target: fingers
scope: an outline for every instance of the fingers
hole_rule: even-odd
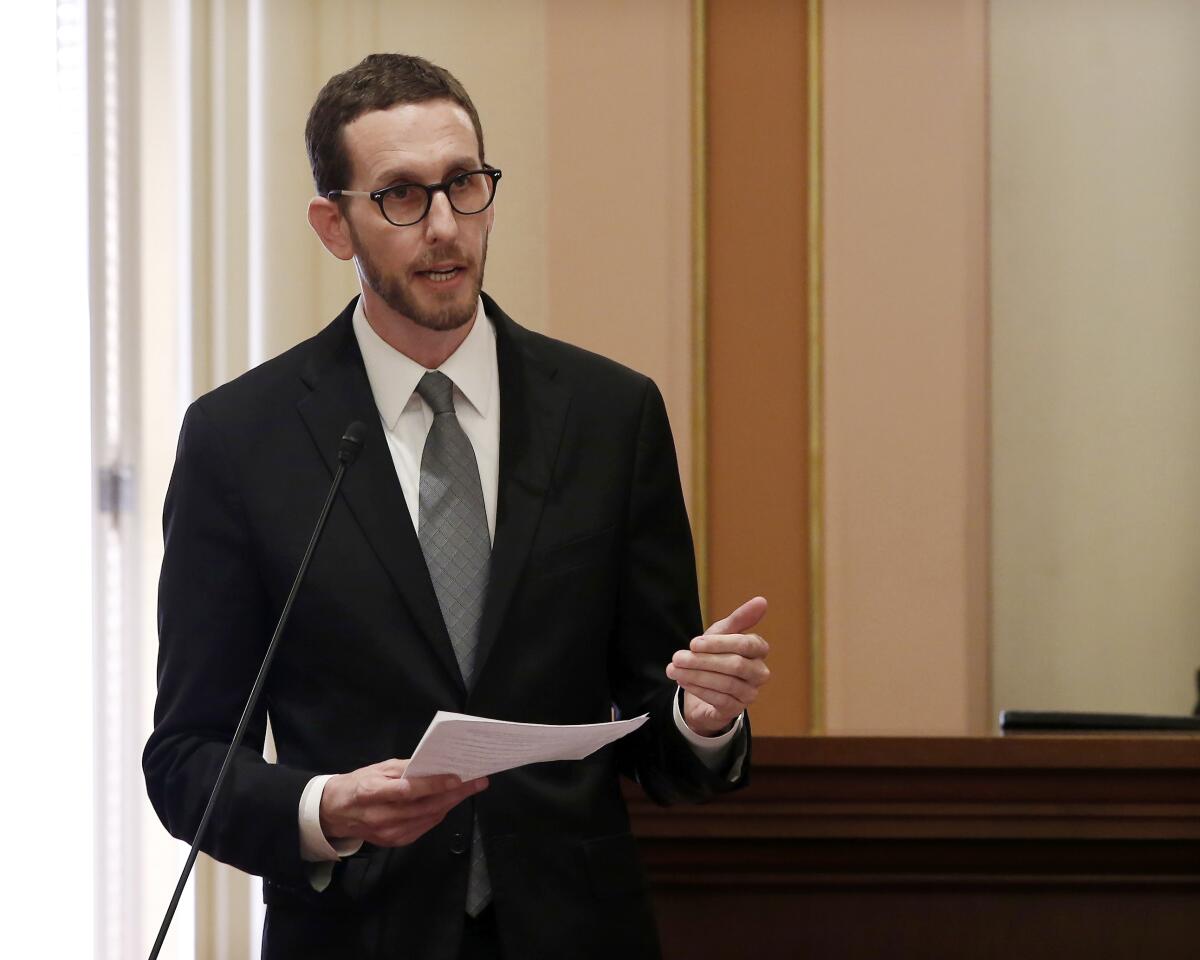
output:
[[[477,791],[472,789],[465,792],[458,790],[401,803],[372,803],[361,808],[359,816],[361,822],[364,826],[374,829],[403,826],[408,823],[423,821],[431,818],[440,819],[465,798]]]
[[[401,779],[399,774],[395,773],[396,767],[391,767],[388,771],[383,769],[387,764],[400,763],[407,767],[407,761],[386,761],[376,767],[385,776],[379,777],[366,776],[361,782],[361,786],[370,792],[370,797],[384,801],[401,801],[450,792],[459,788],[464,783],[458,777],[450,775]],[[403,774],[403,768],[398,772]]]
[[[408,765],[405,760],[389,760],[347,773],[331,777],[323,788],[320,804],[320,823],[327,836],[368,838],[390,830],[396,837],[416,824],[440,820],[450,809],[488,786],[488,780],[484,778],[463,782],[456,776],[442,776],[406,779],[400,777]]]
[[[756,634],[739,634],[723,635],[705,634],[690,641],[689,650],[696,654],[732,654],[751,660],[763,660],[769,653],[769,645],[764,639]]]
[[[763,656],[748,656],[738,651],[748,648],[758,649],[759,644],[765,649],[765,641],[752,635],[736,638],[745,641],[757,641],[757,643],[735,644],[733,652],[723,653],[699,653],[692,650],[678,650],[672,656],[671,666],[678,669],[704,671],[728,676],[735,679],[745,680],[759,687],[766,682],[770,673]]]
[[[761,684],[750,682],[727,674],[708,671],[683,669],[673,665],[668,670],[668,675],[682,687],[715,706],[723,708],[732,706],[731,701],[737,703],[739,712],[756,700]]]
[[[764,660],[770,648],[762,638],[752,634],[708,635],[692,640],[690,649],[676,651],[666,669],[667,675],[681,686],[692,699],[692,711],[684,719],[699,732],[709,732],[710,720],[718,727],[737,716],[757,699],[759,689],[769,680],[770,672]],[[701,731],[693,721],[702,721],[706,729]],[[690,698],[685,696],[685,706]]]
[[[486,788],[488,784],[486,777],[461,783],[455,776],[450,778],[423,778],[401,782],[407,785],[407,791],[397,797],[383,798],[384,802],[401,810],[413,809],[418,812],[444,805],[448,809]],[[439,781],[435,784],[425,784],[421,780]]]
[[[478,781],[469,781],[465,783],[455,776],[437,776],[433,777],[421,777],[388,782],[390,787],[394,787],[398,799],[415,799],[460,791],[465,787],[468,795],[474,791],[471,785]]]
[[[740,634],[750,630],[761,621],[767,610],[767,602],[765,598],[758,596],[747,601],[726,617],[713,623],[705,632],[707,634]]]
[[[401,846],[412,842],[442,821],[448,812],[468,797],[483,790],[487,785],[486,777],[460,784],[452,789],[426,793],[420,796],[397,799],[382,799],[378,795],[368,798],[361,794],[356,798],[357,804],[353,834],[378,845]],[[415,781],[400,781],[406,785],[419,783]],[[420,778],[442,781],[446,778]],[[397,789],[389,783],[388,790]]]

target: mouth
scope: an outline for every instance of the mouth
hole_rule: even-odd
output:
[[[437,269],[418,271],[416,275],[436,284],[443,284],[450,283],[465,273],[465,268],[459,265],[438,265]]]

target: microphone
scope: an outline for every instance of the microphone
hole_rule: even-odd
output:
[[[365,425],[360,421],[355,421],[347,426],[339,445],[338,461],[348,467],[355,461],[363,447],[366,429]]]
[[[294,602],[326,523],[328,515],[346,470],[357,458],[363,447],[366,429],[362,422],[354,421],[346,427],[338,449],[338,465],[325,501],[245,706],[237,727],[211,792],[184,866],[148,959],[154,960],[158,957],[198,852],[234,754],[241,743],[260,696],[280,638],[288,620]]]

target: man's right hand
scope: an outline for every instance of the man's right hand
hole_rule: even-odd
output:
[[[488,784],[486,777],[464,782],[454,776],[401,779],[409,761],[405,759],[390,759],[343,774],[335,775],[325,784],[320,803],[320,826],[328,839],[354,838],[385,847],[408,845],[438,824],[451,809],[463,800],[485,789]]]

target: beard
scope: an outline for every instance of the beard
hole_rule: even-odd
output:
[[[482,248],[478,264],[473,264],[459,247],[453,245],[432,249],[424,258],[429,265],[450,259],[464,263],[468,281],[465,290],[449,297],[439,298],[435,288],[432,297],[421,299],[405,277],[386,274],[377,265],[351,225],[350,232],[355,252],[365,284],[392,310],[421,327],[435,331],[448,331],[460,328],[474,317],[482,285],[482,280],[487,254],[487,233],[483,237]]]

